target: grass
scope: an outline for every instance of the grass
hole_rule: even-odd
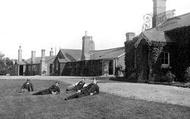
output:
[[[30,93],[26,93],[22,94],[17,93],[19,88],[20,88],[24,81],[22,80],[0,80],[0,119],[129,119],[172,119],[189,119],[190,115],[190,108],[181,106],[166,104],[130,99],[112,95],[100,92],[100,95],[88,96],[84,97],[67,101],[63,100],[68,94],[65,93],[65,89],[67,84],[61,82],[61,88],[62,94],[54,96],[52,95],[34,96]],[[54,81],[31,80],[34,86],[35,91],[47,88],[48,87],[56,81]]]

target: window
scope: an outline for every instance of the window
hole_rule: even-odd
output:
[[[162,52],[161,55],[160,59],[161,61],[161,68],[168,68],[170,64],[170,56],[169,52]]]

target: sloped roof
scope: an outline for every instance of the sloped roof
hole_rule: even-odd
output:
[[[17,59],[17,63],[20,65],[28,64],[27,63],[25,60],[23,60],[20,62],[19,63]]]
[[[171,42],[171,40],[165,36],[164,32],[162,31],[157,30],[156,28],[152,28],[152,29],[147,30],[143,32],[138,36],[138,39],[135,44],[136,49],[140,43],[142,39],[145,39],[148,44],[151,45],[152,42]]]
[[[159,26],[158,25],[158,30],[163,31],[167,31],[178,28],[188,26],[190,26],[190,13],[186,13],[186,14],[181,15],[168,19],[162,24]]]
[[[45,62],[49,62],[52,63],[55,58],[55,56],[45,56]],[[42,57],[35,57],[34,60],[33,64],[40,64],[41,58]],[[31,58],[29,59],[27,59],[26,62],[28,64],[32,63],[31,62]]]
[[[116,58],[124,54],[125,52],[125,47],[119,47],[117,48],[108,49],[102,50],[97,50],[91,51],[90,59],[92,60],[99,59],[108,59],[112,58],[110,59]]]
[[[186,14],[174,17],[169,19],[165,22],[159,26],[145,31],[140,34],[139,37],[139,38],[135,44],[135,47],[139,47],[138,46],[142,39],[145,39],[149,44],[150,46],[151,44],[151,42],[173,42],[172,40],[167,37],[167,35],[165,35],[165,31],[167,31],[182,27],[189,26],[190,26],[190,13],[188,13]]]
[[[81,56],[82,52],[80,49],[61,49],[62,54],[64,55],[66,59],[63,61],[77,61],[81,60]]]

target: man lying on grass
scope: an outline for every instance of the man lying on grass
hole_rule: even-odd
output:
[[[35,93],[32,95],[43,95],[54,94],[52,95],[60,94],[59,82],[56,82],[56,83],[52,85],[52,86],[47,89],[42,90]]]
[[[89,95],[94,95],[99,93],[99,86],[97,85],[97,81],[94,79],[92,83],[88,84],[85,88],[84,86],[81,90],[77,90],[79,91],[71,95],[66,98],[65,99],[65,100],[74,99],[72,98],[77,98]]]
[[[27,79],[27,81],[23,84],[19,93],[22,93],[26,91],[30,92],[33,91],[33,85],[29,79]]]
[[[71,91],[77,91],[82,89],[83,87],[84,85],[85,87],[85,79],[82,80],[70,86],[66,89],[66,92]]]

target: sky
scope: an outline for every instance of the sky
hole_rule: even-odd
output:
[[[142,31],[143,19],[144,14],[152,13],[153,4],[151,0],[1,0],[0,3],[0,52],[6,55],[4,56],[13,59],[18,59],[18,49],[20,45],[22,48],[22,57],[26,59],[31,57],[31,51],[34,50],[36,51],[36,56],[41,56],[41,49],[46,49],[46,56],[48,56],[51,48],[53,48],[57,53],[60,48],[65,49],[82,49],[82,37],[86,31],[88,31],[88,35],[92,36],[95,43],[95,49],[98,50],[124,46],[125,39],[125,33],[129,32],[133,32],[137,35]],[[190,0],[167,0],[167,10],[176,9],[175,14],[178,15],[184,14],[190,12]]]

